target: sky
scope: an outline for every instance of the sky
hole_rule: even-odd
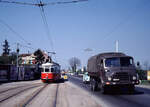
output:
[[[87,0],[89,1],[69,4],[65,4],[49,5],[44,6],[44,10],[47,22],[49,29],[49,35],[47,35],[45,26],[44,25],[39,7],[30,5],[25,5],[4,3],[0,3],[0,55],[2,52],[2,45],[5,39],[7,39],[11,47],[11,51],[16,51],[16,43],[19,43],[20,53],[32,53],[39,48],[44,51],[51,52],[56,51],[56,56],[52,55],[53,60],[61,64],[62,68],[68,68],[69,66],[68,60],[73,57],[78,57],[81,61],[81,67],[86,66],[88,58],[94,55],[105,52],[115,52],[115,42],[118,41],[119,43],[119,52],[122,52],[130,56],[134,56],[135,62],[140,61],[142,65],[146,61],[150,63],[150,47],[149,43],[150,39],[150,0]],[[8,0],[11,1],[15,1],[31,3],[36,3],[36,0]],[[45,3],[64,1],[72,1],[70,0],[43,0],[44,4]],[[93,51],[84,51],[89,48]]]

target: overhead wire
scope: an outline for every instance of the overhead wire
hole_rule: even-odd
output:
[[[12,32],[21,39],[28,44],[30,43],[26,40],[18,33],[11,27],[9,27],[11,26],[7,24],[7,23],[0,19],[0,23],[1,23],[5,26]]]
[[[49,26],[47,22],[46,16],[43,6],[39,6],[40,10],[40,11],[44,25],[46,33],[46,35],[49,41],[49,43],[53,52],[55,52],[54,47],[52,36],[51,37]],[[42,4],[44,2],[41,0],[37,0],[37,1],[38,4]],[[56,61],[56,57],[54,53],[54,55]]]
[[[29,5],[34,5],[36,4],[22,2],[10,1],[5,1],[7,0],[3,1],[5,0],[0,0],[0,2],[7,3],[12,3],[16,4]]]
[[[46,32],[46,34],[50,42],[50,46],[51,46],[53,52],[55,52],[54,47],[53,41],[51,35],[50,36],[50,31],[47,21],[45,12],[43,6],[47,5],[51,5],[62,4],[75,3],[85,1],[89,1],[87,0],[77,0],[62,2],[57,2],[45,3],[47,4],[43,3],[43,0],[37,0],[37,4],[39,4],[38,7],[39,5],[41,15],[42,17]],[[54,53],[54,55],[56,61],[56,56]]]
[[[134,11],[133,11],[129,14],[121,21],[109,32],[106,34],[104,39],[103,40],[103,41],[107,39],[108,38],[109,38],[114,35],[111,34],[113,33],[122,26],[128,21],[129,21],[130,18],[136,13],[137,9],[142,7],[141,3],[140,3],[135,7]],[[145,5],[147,3],[142,4]]]
[[[11,3],[25,5],[34,5],[39,7],[40,9],[40,11],[42,18],[45,28],[46,34],[48,38],[49,42],[50,40],[50,45],[52,49],[52,51],[56,51],[54,49],[52,38],[50,34],[49,28],[46,17],[46,14],[45,14],[43,6],[47,5],[51,5],[62,4],[75,3],[80,2],[87,1],[89,0],[77,0],[67,1],[61,2],[57,2],[43,3],[43,1],[41,0],[37,0],[37,4],[35,3],[36,4],[32,3],[19,2],[13,1],[9,1],[5,0],[4,2],[4,0],[0,0],[0,2],[5,3]],[[15,30],[12,30],[9,26],[9,29],[18,35],[19,34],[13,31]],[[56,57],[54,54],[55,58],[56,58]]]
[[[43,6],[50,5],[65,4],[75,3],[89,1],[87,0],[74,0],[70,1],[58,2],[42,3],[32,3],[20,2],[12,1],[0,0],[1,3],[11,3],[15,4],[28,5],[40,6],[38,7],[42,6],[41,7]]]
[[[48,25],[45,12],[43,6],[39,6],[40,10],[40,11],[44,25],[46,33],[46,35],[48,39],[50,42],[49,42],[53,52],[54,50],[53,41],[51,36],[50,33],[49,25]],[[37,1],[39,4],[43,1],[38,0]]]
[[[9,25],[7,23],[0,19],[0,23],[1,23],[5,26],[18,37],[28,45],[31,45],[31,43],[26,40],[17,32]],[[34,48],[30,46],[31,47],[27,46],[25,46],[31,49],[36,49]],[[21,42],[21,44],[22,44],[22,43]],[[33,46],[33,43],[32,44]]]

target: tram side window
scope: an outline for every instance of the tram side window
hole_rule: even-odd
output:
[[[51,72],[54,72],[54,68],[51,68]]]
[[[40,72],[44,72],[44,68],[40,69],[42,71]]]
[[[45,72],[49,72],[49,69],[45,69]]]

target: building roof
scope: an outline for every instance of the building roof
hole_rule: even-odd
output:
[[[20,54],[19,57],[23,57],[30,56],[33,54]]]

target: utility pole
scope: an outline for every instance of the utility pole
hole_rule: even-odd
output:
[[[52,59],[52,55],[53,55],[57,54],[54,52],[48,52],[48,56],[49,56],[51,61],[50,62],[54,61]],[[51,55],[49,55],[50,53]]]
[[[17,54],[17,79],[18,81],[19,69],[18,71],[19,65],[18,61],[19,49],[19,43],[17,43],[17,50],[16,48]]]
[[[116,52],[119,52],[119,43],[117,39],[116,42]]]

